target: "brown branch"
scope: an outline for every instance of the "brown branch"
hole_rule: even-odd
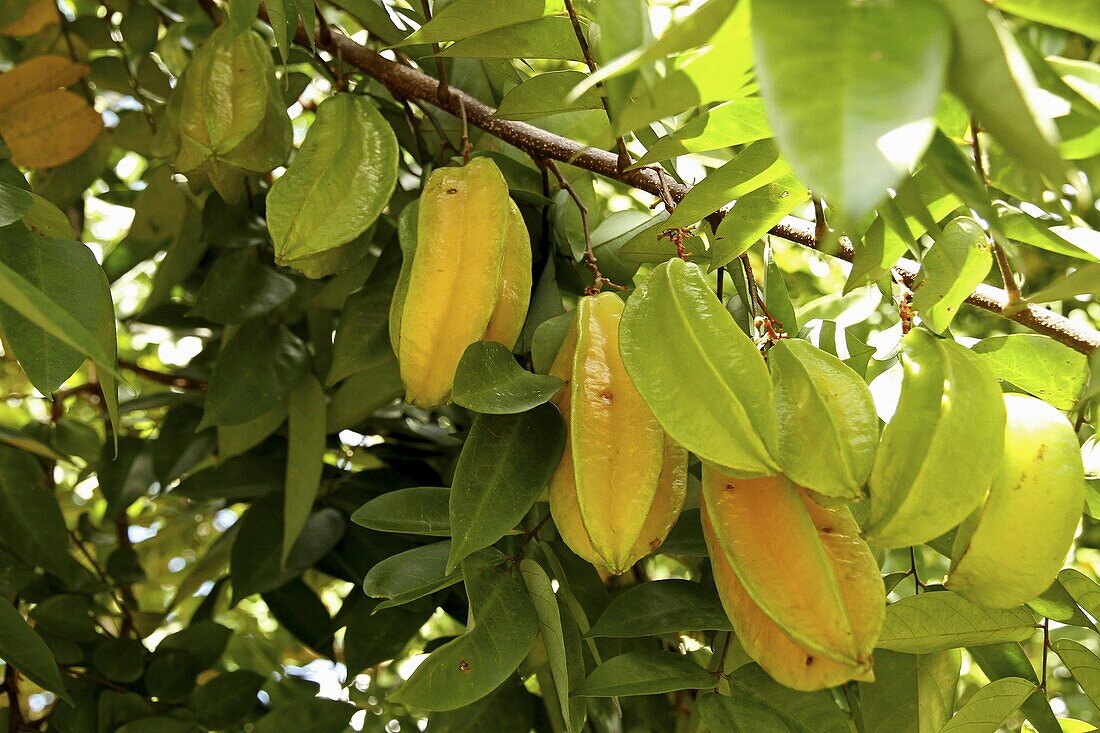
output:
[[[396,96],[415,97],[433,104],[457,117],[461,114],[458,98],[462,99],[468,123],[514,146],[535,158],[564,162],[658,196],[666,185],[674,200],[680,201],[691,188],[680,183],[666,184],[651,167],[620,171],[616,155],[543,130],[523,122],[494,118],[495,109],[453,86],[446,102],[437,100],[437,81],[423,73],[387,59],[334,30],[330,51],[342,53],[343,59],[380,82]],[[1077,324],[1051,310],[1030,304],[1016,311],[1009,310],[1005,290],[982,285],[967,298],[967,302],[1046,335],[1083,353],[1089,354],[1100,345],[1100,332]],[[819,244],[814,235],[814,223],[788,217],[769,231],[771,235],[817,250]],[[892,269],[905,282],[911,286],[920,267],[917,262],[902,257]],[[852,243],[842,236],[835,250],[829,254],[851,262],[854,256]],[[723,210],[708,218],[718,222],[726,214]],[[309,42],[300,27],[297,41]]]
[[[1021,300],[1021,292],[1003,246],[997,241],[996,237],[990,236],[993,251],[1004,286],[1007,298],[1006,303],[1011,308],[1015,308]],[[989,183],[983,157],[983,153],[979,136],[980,128],[975,120],[971,118],[970,126],[971,132],[971,145],[975,169],[983,185],[988,189]]]
[[[204,392],[207,388],[207,381],[182,375],[164,373],[143,367],[136,363],[119,359],[118,366],[122,369],[132,372],[149,381],[177,388]]]
[[[598,66],[593,57],[588,42],[576,11],[571,0],[564,0],[564,4],[584,59],[590,73],[594,74],[598,71]],[[621,172],[631,165],[632,161],[628,152],[624,138],[620,135],[616,139],[618,155],[618,168]],[[610,125],[615,126],[609,99],[605,93],[606,89],[603,83],[599,82],[596,87],[601,91],[600,99]]]

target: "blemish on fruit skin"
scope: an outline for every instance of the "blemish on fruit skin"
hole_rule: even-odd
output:
[[[830,534],[833,532],[833,528],[829,527],[823,527],[819,530],[824,534]]]
[[[448,188],[450,189],[446,189],[446,193],[449,194],[456,194],[458,189],[454,188]]]
[[[806,657],[806,661],[805,663],[807,667],[811,666],[814,662],[814,657],[812,656],[808,656]]]
[[[736,487],[731,483],[727,483],[725,487],[725,490],[729,491],[733,491]]]
[[[649,543],[649,547],[651,551],[655,551],[661,546],[662,542],[660,537],[652,539]]]
[[[600,399],[606,403],[610,403],[613,398],[613,393],[609,390],[604,390],[600,395]]]
[[[459,667],[460,671],[465,672],[470,672],[470,665],[467,660],[460,660]]]

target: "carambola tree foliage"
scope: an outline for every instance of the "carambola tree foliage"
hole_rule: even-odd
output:
[[[0,732],[122,733],[414,731],[764,733],[1084,733],[1100,723],[1100,501],[1095,431],[1100,313],[1100,3],[1077,0],[2,0],[0,25]]]

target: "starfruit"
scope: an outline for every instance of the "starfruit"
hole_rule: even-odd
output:
[[[895,413],[883,433],[870,480],[871,513],[864,534],[873,544],[893,548],[925,543],[955,527],[980,505],[999,469],[1004,443],[1005,407],[997,381],[988,367],[962,346],[949,339],[940,339],[920,328],[904,336],[900,358],[903,371],[901,394]]]
[[[616,575],[627,571],[635,562],[659,548],[684,505],[687,483],[687,452],[666,435],[638,393],[623,366],[618,349],[618,332],[623,303],[613,292],[579,299],[575,319],[549,373],[566,382],[555,401],[568,427],[565,450],[549,486],[551,512],[563,540],[580,556]]]
[[[497,302],[486,329],[484,340],[499,342],[510,349],[514,348],[525,322],[532,288],[532,252],[528,230],[518,207],[513,201],[509,200],[508,228],[505,243],[505,251]]]
[[[1048,589],[1065,560],[1079,522],[1085,495],[1084,470],[1075,431],[1065,416],[1055,408],[1029,395],[1009,394],[1004,396],[1006,414],[1004,454],[983,506],[962,524],[954,542],[952,566],[945,585],[971,600],[993,608],[1009,608],[1031,600]]]
[[[785,474],[798,484],[824,496],[845,499],[859,499],[873,465],[879,437],[878,420],[870,391],[862,378],[841,360],[800,339],[782,339],[769,350],[768,364],[772,378],[779,435],[779,459]]]
[[[276,82],[274,64],[267,43],[253,31],[236,32],[227,25],[217,28],[195,54],[169,104],[168,117],[179,136],[176,167],[182,174],[207,175],[222,197],[231,202],[239,198],[245,174],[267,172],[285,162],[292,145],[291,123]]]
[[[498,340],[510,348],[516,343],[526,315],[531,284],[531,256],[529,236],[518,209],[508,196],[507,184],[496,165],[489,158],[475,158],[463,167],[437,169],[429,177],[416,211],[415,235],[404,211],[398,225],[404,260],[391,308],[391,337],[399,362],[408,402],[427,409],[443,405],[449,397],[458,363],[467,346],[479,340]]]
[[[714,293],[698,265],[675,258],[656,266],[646,281],[630,296],[622,320],[622,359],[636,387],[667,433],[706,463],[743,478],[779,474],[776,419],[772,403],[772,384],[766,365],[752,340],[741,330]]]
[[[851,680],[872,681],[872,653],[885,619],[885,591],[874,556],[859,535],[859,528],[846,506],[821,507],[783,475],[753,479],[737,479],[703,466],[702,522],[716,585],[725,610],[745,651],[778,682],[798,690],[824,689]]]

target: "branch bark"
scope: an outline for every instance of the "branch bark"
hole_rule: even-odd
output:
[[[494,117],[494,108],[452,86],[447,99],[440,99],[436,80],[414,68],[391,61],[333,29],[326,46],[322,46],[319,34],[316,40],[319,45],[378,81],[397,97],[418,99],[436,106],[458,117],[464,109],[468,123],[522,150],[537,159],[549,159],[570,164],[647,192],[659,198],[668,193],[677,203],[690,191],[690,186],[662,180],[661,174],[651,167],[620,171],[616,154],[590,147],[523,122],[504,120]],[[1031,305],[1011,310],[1004,290],[983,285],[967,298],[967,302],[1050,337],[1087,355],[1100,346],[1100,332],[1080,325],[1046,308]],[[788,217],[770,230],[771,234],[812,249],[819,249],[812,222]],[[904,258],[895,263],[894,272],[911,287],[919,270],[918,262]],[[849,240],[841,238],[839,250],[830,254],[851,262],[854,252]],[[308,43],[306,33],[300,26],[295,41]],[[707,218],[716,225],[726,213],[721,211]]]

